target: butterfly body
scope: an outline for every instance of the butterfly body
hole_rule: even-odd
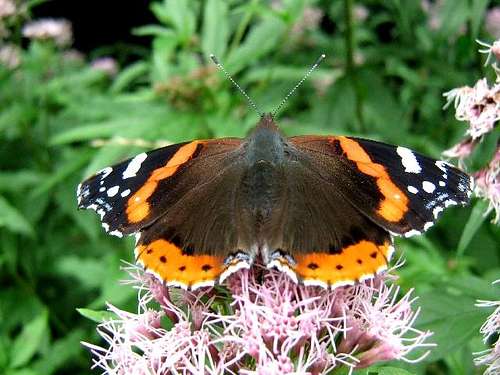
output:
[[[467,175],[446,163],[422,156],[406,148],[355,138],[336,136],[310,136],[284,137],[271,116],[265,114],[246,139],[230,138],[187,142],[141,154],[116,166],[106,168],[81,184],[78,189],[79,207],[97,210],[107,232],[117,235],[137,233],[136,260],[169,285],[194,288],[221,282],[230,274],[242,268],[249,268],[258,255],[268,267],[274,267],[286,272],[293,278],[306,284],[334,287],[364,280],[384,270],[393,251],[392,235],[412,235],[422,233],[432,225],[444,208],[450,205],[467,203],[470,196],[470,181]]]

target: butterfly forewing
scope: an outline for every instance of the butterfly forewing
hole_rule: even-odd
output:
[[[423,156],[404,147],[397,147],[378,142],[348,137],[329,137],[305,136],[290,138],[290,142],[307,157],[312,169],[329,183],[336,185],[339,193],[347,200],[375,222],[392,233],[408,236],[421,233],[431,227],[441,212],[448,206],[459,204],[463,205],[468,202],[471,194],[471,184],[469,176],[446,162],[436,160]]]
[[[213,178],[214,167],[219,167],[223,162],[230,163],[229,152],[236,150],[242,141],[238,139],[230,138],[210,141],[195,141],[176,144],[138,155],[133,158],[111,167],[105,168],[79,185],[77,191],[79,208],[93,209],[100,215],[103,227],[111,234],[119,236],[136,232],[149,225],[165,214],[169,208],[185,194],[200,185]]]

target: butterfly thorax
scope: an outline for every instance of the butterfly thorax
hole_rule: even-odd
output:
[[[260,237],[264,234],[261,232],[271,225],[281,204],[284,186],[283,182],[287,143],[284,137],[270,115],[264,115],[258,125],[247,138],[244,146],[245,150],[245,170],[242,176],[239,198],[248,227],[256,230],[254,234]]]

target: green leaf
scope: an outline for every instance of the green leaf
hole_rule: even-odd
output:
[[[98,323],[102,323],[102,322],[111,320],[116,318],[116,315],[109,311],[105,310],[103,310],[99,311],[86,308],[77,308],[78,313],[79,313],[86,318]]]
[[[78,127],[68,130],[56,135],[50,139],[50,144],[54,146],[59,145],[80,141],[91,140],[97,138],[108,137],[120,133],[125,127],[130,126],[130,122],[126,122],[121,117],[116,119],[110,120]]]
[[[40,349],[39,345],[48,334],[48,312],[45,310],[24,326],[21,332],[15,340],[12,347],[10,367],[15,368],[20,367],[27,364],[30,360]]]
[[[407,370],[395,367],[386,366],[386,367],[377,368],[376,370],[376,374],[379,375],[414,375],[414,373],[407,371]],[[369,373],[371,372],[370,370]]]
[[[58,168],[54,174],[50,177],[45,180],[44,183],[39,185],[36,189],[31,192],[31,197],[36,197],[46,193],[50,190],[54,188],[57,184],[62,183],[65,179],[78,170],[82,168],[82,166],[86,164],[91,157],[91,153],[78,153],[80,154],[75,154],[75,158]]]
[[[435,334],[428,340],[437,344],[436,348],[431,348],[431,352],[425,361],[434,361],[444,357],[466,345],[473,336],[478,334],[479,329],[488,314],[475,306],[476,300],[475,298],[459,294],[447,292],[443,290],[433,290],[421,296],[418,301],[421,308],[421,312],[417,324],[417,328],[421,330],[430,330]]]
[[[490,2],[489,0],[475,0],[470,3],[471,8],[469,15],[470,19],[471,29],[472,38],[477,38],[481,26],[484,21],[484,15],[487,9]]]
[[[264,56],[272,50],[276,48],[286,29],[284,22],[277,18],[272,18],[270,17],[253,27],[247,37],[241,45],[230,53],[225,64],[227,70],[234,74]]]
[[[462,256],[475,235],[480,228],[482,224],[485,220],[487,216],[485,213],[488,206],[488,202],[484,200],[478,200],[474,207],[466,224],[462,232],[457,248],[457,256]]]
[[[121,71],[115,79],[109,91],[114,94],[121,92],[137,79],[142,76],[146,75],[148,73],[149,65],[144,62],[139,62],[129,66]]]
[[[33,228],[26,218],[13,206],[7,201],[4,197],[0,196],[0,227],[4,227],[11,231],[11,232],[23,234],[29,236],[34,236],[35,232]]]
[[[19,169],[14,172],[0,172],[0,191],[9,191],[18,192],[27,188],[35,185],[40,183],[43,179],[47,177],[46,175],[41,173],[26,169]]]
[[[202,49],[206,58],[209,58],[210,54],[214,54],[219,58],[223,58],[226,50],[229,36],[228,13],[228,6],[226,2],[221,0],[209,0],[205,3],[202,36]]]
[[[33,363],[31,367],[35,369],[37,374],[51,374],[61,367],[75,358],[81,353],[82,349],[80,342],[85,335],[85,332],[81,329],[73,329],[68,335],[54,342],[50,347],[47,352],[43,353],[43,357],[39,360]]]

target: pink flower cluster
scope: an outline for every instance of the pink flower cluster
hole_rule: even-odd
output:
[[[490,135],[498,124],[500,117],[500,70],[496,64],[500,57],[500,41],[496,41],[491,45],[479,42],[485,48],[479,51],[488,54],[486,64],[493,58],[491,65],[498,75],[495,83],[490,85],[485,78],[481,79],[472,87],[466,86],[448,91],[444,95],[448,101],[445,108],[454,102],[455,116],[459,121],[468,122],[468,127],[464,139],[442,154],[446,157],[458,159],[459,165],[463,168],[466,161],[485,137]],[[487,214],[492,211],[496,212],[494,222],[498,223],[500,219],[500,184],[499,180],[500,162],[500,144],[497,140],[497,146],[492,158],[487,166],[473,174],[475,182],[475,191],[476,195],[489,201],[489,208]]]
[[[139,310],[136,314],[123,311],[111,305],[109,309],[117,318],[99,324],[98,332],[106,342],[106,347],[85,343],[94,355],[94,366],[103,369],[106,374],[164,374],[171,373],[196,374],[325,374],[334,369],[346,368],[350,372],[356,368],[364,368],[381,361],[396,359],[411,362],[422,358],[410,359],[410,353],[415,349],[430,346],[426,341],[432,333],[420,331],[412,327],[418,314],[412,307],[414,300],[410,293],[399,299],[399,288],[386,285],[389,277],[383,276],[365,283],[331,290],[297,285],[284,273],[258,268],[240,271],[228,278],[228,288],[216,287],[194,293],[166,287],[155,278],[136,267],[129,267],[133,282],[139,290]]]
[[[500,339],[497,337],[500,332],[500,301],[478,301],[477,306],[488,308],[495,307],[495,309],[483,325],[479,331],[483,334],[485,345],[493,337],[495,341],[492,348],[479,353],[475,353],[479,356],[475,360],[476,365],[481,366],[487,366],[484,375],[495,375],[500,373]],[[495,283],[500,282],[498,279]]]
[[[41,19],[25,24],[22,30],[23,36],[30,39],[45,40],[53,40],[56,45],[61,46],[66,46],[72,42],[72,26],[70,22],[64,19],[56,19],[49,18],[45,19]]]

